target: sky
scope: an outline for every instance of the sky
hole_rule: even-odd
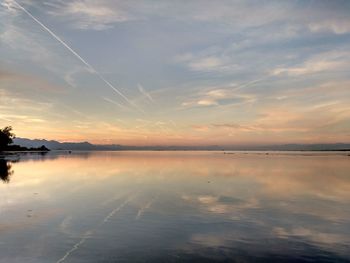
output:
[[[296,0],[292,1],[242,0],[221,1],[201,0],[174,1],[64,0],[0,0],[0,127],[11,125],[18,137],[72,141],[86,141],[101,144],[148,145],[258,145],[265,144],[350,142],[350,1]]]

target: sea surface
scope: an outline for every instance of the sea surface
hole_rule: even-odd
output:
[[[147,152],[67,152],[63,151],[44,154],[15,154],[0,158],[0,263],[17,263],[148,262],[333,262],[350,262],[350,157],[347,152]]]

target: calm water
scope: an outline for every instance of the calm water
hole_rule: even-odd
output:
[[[218,262],[350,262],[350,157],[343,153],[243,153],[225,154],[217,152],[73,152],[72,154],[60,153],[50,153],[46,155],[30,155],[7,157],[11,161],[0,160],[0,220],[0,263],[24,262],[29,263],[54,262]]]

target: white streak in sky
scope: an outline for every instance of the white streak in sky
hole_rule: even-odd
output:
[[[117,106],[121,108],[122,109],[127,110],[130,109],[117,102],[113,100],[106,97],[104,97],[102,96],[101,98],[106,101]]]
[[[24,12],[37,23],[43,28],[54,38],[66,48],[77,58],[93,73],[97,75],[103,82],[118,94],[126,101],[131,105],[140,110],[135,104],[131,101],[120,91],[116,88],[107,80],[91,65],[85,60],[67,44],[59,37],[47,27],[36,18],[28,11],[22,6],[14,0],[12,0],[13,3]]]
[[[241,88],[245,88],[260,82],[270,77],[268,76],[266,77],[262,77],[262,78],[251,81],[250,81],[239,86],[234,88],[235,92],[237,90],[243,89]]]
[[[139,90],[149,101],[154,102],[154,100],[151,95],[147,92],[141,84],[139,84],[137,85]]]

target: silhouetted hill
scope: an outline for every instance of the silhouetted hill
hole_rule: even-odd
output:
[[[28,148],[35,147],[33,148],[39,147],[43,145],[52,150],[119,150],[117,145],[95,145],[88,142],[80,142],[76,143],[70,142],[64,142],[62,143],[57,141],[51,140],[50,141],[43,139],[34,139],[34,140],[23,138],[14,138],[14,143]]]
[[[316,151],[339,150],[350,150],[350,143],[321,144],[292,144],[276,145],[254,146],[220,146],[216,145],[202,146],[126,146],[113,144],[111,145],[97,145],[86,142],[60,142],[52,140],[36,139],[34,140],[22,138],[15,138],[13,143],[28,148],[37,148],[43,145],[52,150],[69,150],[96,151],[107,150],[111,151],[126,150],[157,150],[161,151],[172,150],[227,150],[225,151],[234,150],[255,150],[266,151],[270,150],[283,151]]]

